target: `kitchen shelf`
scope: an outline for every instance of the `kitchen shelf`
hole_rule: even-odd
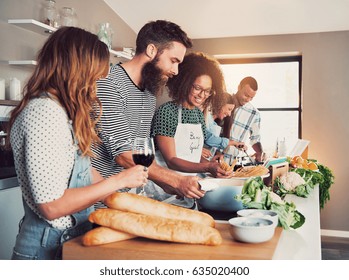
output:
[[[120,57],[124,58],[129,59],[129,60],[133,58],[133,55],[131,53],[124,50],[122,51],[118,51],[110,49],[110,51],[109,49],[110,53],[116,57]]]
[[[12,60],[14,61],[9,61],[9,65],[33,65],[33,66],[37,65],[37,61],[33,60]]]
[[[16,25],[17,26],[34,32],[43,35],[49,35],[57,30],[57,28],[52,27],[48,25],[33,19],[9,19],[8,22],[10,24]]]
[[[48,25],[33,19],[9,19],[7,23],[12,24],[24,29],[34,32],[41,35],[45,35],[47,36],[51,34],[57,30],[57,29]],[[34,66],[38,63],[34,60],[10,60],[12,61],[8,61],[9,65],[26,66]]]
[[[10,100],[0,100],[0,105],[12,106],[16,106],[18,105],[20,101]]]
[[[12,24],[22,28],[26,29],[42,35],[49,35],[56,31],[58,29],[33,19],[9,19],[7,23]],[[110,54],[115,57],[120,57],[128,59],[132,59],[133,55],[132,48],[123,48],[123,50],[122,51],[118,51],[110,49]],[[36,65],[37,63],[36,61],[32,60],[17,60],[15,61],[9,61],[10,66],[11,65]]]

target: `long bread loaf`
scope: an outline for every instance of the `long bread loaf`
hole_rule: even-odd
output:
[[[172,205],[162,202],[146,197],[135,194],[129,193],[121,193],[117,192],[110,195],[105,199],[104,203],[109,207],[113,209],[148,215],[157,216],[165,218],[175,219],[195,222],[200,224],[209,226],[214,227],[215,223],[214,219],[210,215],[206,213],[184,208],[178,206]]]
[[[82,238],[82,244],[85,246],[91,246],[105,244],[120,241],[131,239],[137,237],[137,236],[124,232],[119,231],[109,228],[101,226],[96,228],[95,228],[85,233]]]
[[[222,243],[222,238],[218,230],[209,226],[203,225],[193,222],[146,215],[120,211],[108,208],[104,209],[99,209],[91,213],[89,217],[90,222],[131,234],[152,239],[184,243],[211,245],[218,245]]]

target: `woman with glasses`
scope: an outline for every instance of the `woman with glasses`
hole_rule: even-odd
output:
[[[179,66],[179,74],[168,80],[169,97],[173,100],[160,106],[156,111],[153,119],[152,128],[152,135],[155,139],[157,150],[157,162],[171,169],[181,172],[188,173],[209,173],[215,177],[224,178],[229,177],[231,174],[223,170],[216,159],[209,161],[202,156],[203,145],[206,137],[206,127],[203,113],[200,108],[209,105],[216,92],[223,92],[224,88],[224,78],[218,62],[214,59],[202,53],[191,53],[185,56],[184,60]]]

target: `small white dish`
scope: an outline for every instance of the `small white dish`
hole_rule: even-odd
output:
[[[277,212],[271,210],[261,209],[243,209],[237,211],[237,216],[240,217],[247,217],[262,218],[272,220],[274,223],[275,228],[278,224],[278,216]]]
[[[235,240],[247,243],[258,243],[265,242],[269,240],[274,236],[275,230],[274,222],[268,219],[248,217],[237,217],[229,220],[230,228],[229,227],[230,233]]]

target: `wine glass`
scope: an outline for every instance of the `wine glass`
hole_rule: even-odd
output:
[[[132,150],[132,155],[134,163],[142,165],[146,168],[148,168],[152,163],[155,157],[155,151],[153,138],[148,138],[136,137],[133,143]],[[144,189],[144,185],[141,185],[142,188],[139,194],[140,195],[147,196],[147,195]]]

